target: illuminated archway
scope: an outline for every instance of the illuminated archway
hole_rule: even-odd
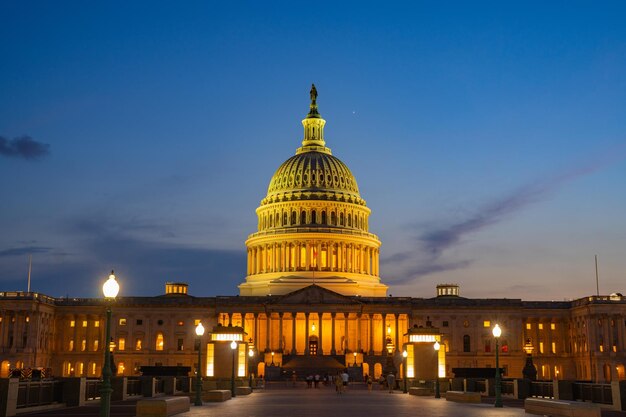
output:
[[[377,380],[378,379],[382,376],[382,366],[380,363],[376,363],[374,366],[374,376]]]

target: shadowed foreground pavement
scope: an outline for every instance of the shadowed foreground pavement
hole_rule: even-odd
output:
[[[463,404],[448,402],[443,398],[423,397],[411,396],[398,391],[391,393],[379,389],[369,392],[361,385],[352,385],[345,394],[339,395],[335,393],[334,388],[326,387],[308,389],[301,385],[295,388],[280,384],[276,384],[247,396],[240,396],[222,403],[205,403],[202,407],[191,406],[191,411],[177,415],[183,417],[306,417],[336,416],[353,417],[361,416],[374,417],[491,417],[517,417],[526,416],[523,408],[523,401],[505,398],[505,408],[497,409],[493,407],[493,398],[484,398],[482,404]],[[87,406],[62,409],[40,413],[24,414],[30,416],[55,416],[94,417],[98,415],[98,403],[94,402]],[[135,415],[135,401],[113,402],[111,413],[112,417],[130,417]],[[605,410],[602,417],[626,417],[626,412],[617,412]]]

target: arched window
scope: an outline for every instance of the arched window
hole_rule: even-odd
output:
[[[307,212],[303,211],[302,210],[300,220],[300,224],[304,224],[308,223],[306,221],[306,213]]]
[[[344,224],[344,214],[342,213],[340,213],[340,226],[343,226]]]
[[[278,227],[280,226],[280,215],[277,213],[276,212],[275,219],[275,226]]]
[[[297,213],[294,211],[293,210],[291,217],[291,225],[296,225],[297,221]]]
[[[463,352],[469,352],[471,351],[470,336],[468,335],[464,335],[463,338]]]
[[[313,210],[311,216],[311,223],[313,224],[317,224],[317,221],[316,212],[317,211]]]
[[[288,216],[286,212],[283,215],[283,222],[282,226],[286,226],[288,222]]]
[[[163,334],[162,332],[158,332],[156,337],[156,341],[155,348],[157,351],[163,351],[164,349],[164,339]]]
[[[352,227],[352,216],[349,214],[347,217],[347,225],[348,227]]]
[[[336,225],[337,223],[337,219],[336,214],[337,213],[333,212],[331,214],[331,223],[332,225]]]
[[[274,225],[273,221],[273,217],[271,214],[269,217],[269,227],[273,227]]]
[[[326,225],[327,222],[326,213],[325,211],[322,211],[321,216],[321,224]]]

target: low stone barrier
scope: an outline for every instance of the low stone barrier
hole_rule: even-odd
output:
[[[524,405],[526,414],[547,415],[555,417],[601,417],[601,408],[598,404],[582,402],[559,400],[532,398],[526,398]]]
[[[481,403],[481,394],[478,392],[449,391],[448,391],[445,394],[446,401],[449,401],[465,403]]]
[[[231,399],[231,390],[211,390],[203,393],[203,400],[209,402],[222,402]]]
[[[166,417],[185,412],[190,411],[190,402],[189,397],[183,396],[177,397],[167,397],[144,399],[137,401],[136,406],[136,417]]]

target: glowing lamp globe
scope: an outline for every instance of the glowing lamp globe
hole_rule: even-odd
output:
[[[237,342],[233,340],[230,345],[231,349],[233,349],[233,350],[237,348]]]
[[[408,353],[405,349],[402,354],[402,355],[405,359],[406,357],[407,359]]]
[[[502,331],[499,325],[497,323],[492,330],[493,335],[495,338],[499,338],[501,335]]]
[[[440,345],[438,341],[437,340],[434,344],[434,346],[433,346],[435,351],[439,351],[440,349]]]
[[[204,335],[205,331],[205,329],[202,323],[198,323],[198,324],[195,329],[195,331],[196,335],[200,337]]]
[[[111,273],[108,279],[103,285],[102,289],[103,289],[104,296],[107,298],[114,298],[118,295],[119,289],[120,288],[118,282],[117,282],[113,271],[111,271]]]

